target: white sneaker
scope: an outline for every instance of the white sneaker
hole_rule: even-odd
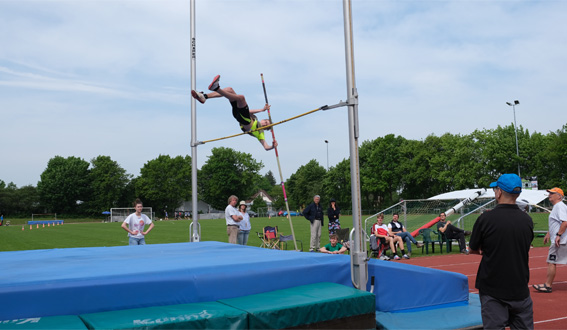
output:
[[[203,104],[205,103],[206,99],[203,92],[197,92],[193,90],[191,92],[192,97],[196,99],[198,101]]]
[[[381,260],[387,261],[391,259],[387,256],[383,255],[378,258]]]
[[[215,76],[212,82],[209,86],[208,89],[212,91],[215,91],[219,89],[220,87],[219,83],[220,77],[220,75],[216,75],[218,76]]]
[[[401,258],[397,255],[395,255],[394,258],[394,260],[400,260]]]
[[[406,254],[404,254],[403,257],[405,259],[410,259],[410,257]]]

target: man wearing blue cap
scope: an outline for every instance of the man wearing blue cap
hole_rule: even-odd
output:
[[[530,216],[524,212],[516,205],[516,201],[522,189],[522,182],[519,176],[515,174],[503,174],[497,180],[490,185],[494,190],[497,205],[493,210],[485,212],[475,222],[469,244],[472,253],[483,255],[478,270],[475,286],[479,291],[484,329],[504,329],[507,325],[512,329],[533,329],[533,305],[528,287],[529,277],[529,252],[531,243],[533,239],[533,222]]]

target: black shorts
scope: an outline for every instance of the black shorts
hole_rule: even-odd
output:
[[[234,102],[230,102],[232,106],[232,112],[233,116],[242,126],[250,124],[252,120],[250,114],[248,105],[243,108],[239,108],[236,101],[232,101]]]

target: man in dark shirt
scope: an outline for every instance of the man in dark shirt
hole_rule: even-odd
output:
[[[494,190],[496,200],[498,204],[495,208],[480,215],[474,225],[469,244],[472,253],[483,255],[478,270],[475,286],[479,291],[484,329],[504,329],[507,325],[512,329],[533,329],[533,305],[528,287],[529,277],[529,252],[531,243],[533,239],[533,222],[530,216],[519,209],[515,202],[521,191],[522,183],[520,177],[515,174],[503,174],[498,180],[490,185]]]
[[[304,209],[303,214],[306,219],[310,221],[311,225],[310,226],[311,235],[310,240],[310,252],[319,251],[320,246],[321,230],[324,221],[323,218],[323,210],[320,204],[320,195],[315,195],[312,202],[308,207]]]
[[[469,252],[466,247],[465,235],[470,235],[470,232],[461,229],[453,225],[452,225],[451,221],[445,221],[446,215],[444,212],[439,215],[440,220],[437,224],[438,231],[442,233],[446,238],[451,239],[455,239],[458,241],[460,250],[461,253],[468,254]]]

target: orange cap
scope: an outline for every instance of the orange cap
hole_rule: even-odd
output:
[[[563,198],[564,196],[564,194],[563,190],[557,187],[554,187],[554,188],[546,190],[548,192],[553,193],[557,193],[561,195]]]

